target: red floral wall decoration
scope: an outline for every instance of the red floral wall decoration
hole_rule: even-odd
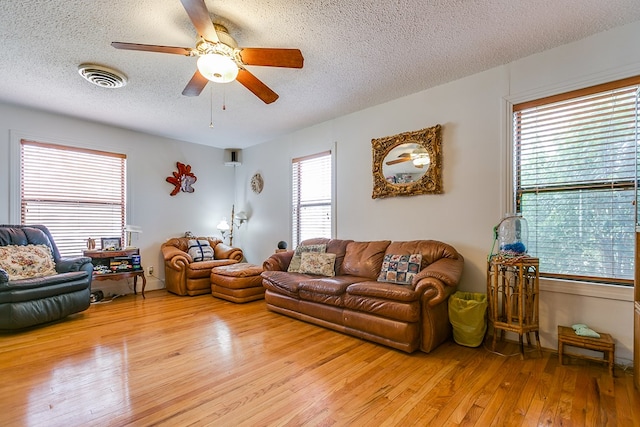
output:
[[[184,163],[177,162],[178,171],[174,171],[171,176],[166,178],[166,181],[176,186],[170,194],[171,196],[175,196],[179,192],[181,191],[189,193],[192,193],[196,190],[191,186],[196,182],[197,178],[191,171],[191,166],[183,164]]]

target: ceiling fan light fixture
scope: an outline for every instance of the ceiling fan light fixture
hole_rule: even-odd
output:
[[[430,163],[430,159],[428,155],[424,155],[413,159],[412,161],[415,166],[422,166],[429,165]]]
[[[239,70],[238,66],[234,60],[227,56],[215,53],[201,55],[197,61],[197,67],[200,73],[207,79],[216,83],[227,83],[235,80],[238,74]]]

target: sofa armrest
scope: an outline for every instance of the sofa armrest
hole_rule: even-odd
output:
[[[291,251],[281,252],[276,253],[272,255],[264,261],[263,265],[263,269],[267,271],[287,271],[292,258],[295,251]]]
[[[239,262],[244,258],[243,251],[239,248],[230,246],[223,243],[217,243],[214,248],[214,259],[226,259],[235,260]]]
[[[165,264],[165,266],[171,268],[175,270],[180,271],[184,270],[193,260],[191,256],[187,253],[174,246],[171,245],[161,246],[161,250]]]
[[[455,259],[451,258],[442,258],[434,262],[423,269],[416,275],[413,281],[415,287],[417,288],[420,281],[425,278],[430,277],[438,279],[446,285],[455,287],[459,282],[462,274],[464,263],[463,257],[459,254],[459,258]]]
[[[61,258],[57,264],[56,262],[56,270],[58,273],[62,273],[78,271],[85,270],[89,272],[93,271],[92,259],[90,257],[86,257],[73,257]],[[86,265],[89,264],[90,268]]]
[[[439,279],[432,277],[425,277],[417,283],[416,290],[421,296],[423,304],[427,304],[430,306],[434,306],[446,301],[448,297],[456,291],[457,286],[450,286],[445,284]]]
[[[448,316],[448,306],[447,302],[450,295],[456,291],[456,286],[450,286],[446,285],[439,279],[432,277],[424,277],[418,284],[418,288],[421,293],[421,324],[422,334],[420,348],[424,353],[429,353],[448,338],[451,334],[451,326]]]

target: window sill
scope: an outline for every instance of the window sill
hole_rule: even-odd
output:
[[[546,278],[540,278],[540,291],[544,292],[561,293],[589,297],[599,298],[633,302],[633,286],[622,286],[602,284]]]

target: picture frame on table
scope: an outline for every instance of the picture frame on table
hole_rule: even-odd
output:
[[[120,250],[122,246],[122,242],[120,237],[111,237],[109,238],[101,238],[101,250]]]

